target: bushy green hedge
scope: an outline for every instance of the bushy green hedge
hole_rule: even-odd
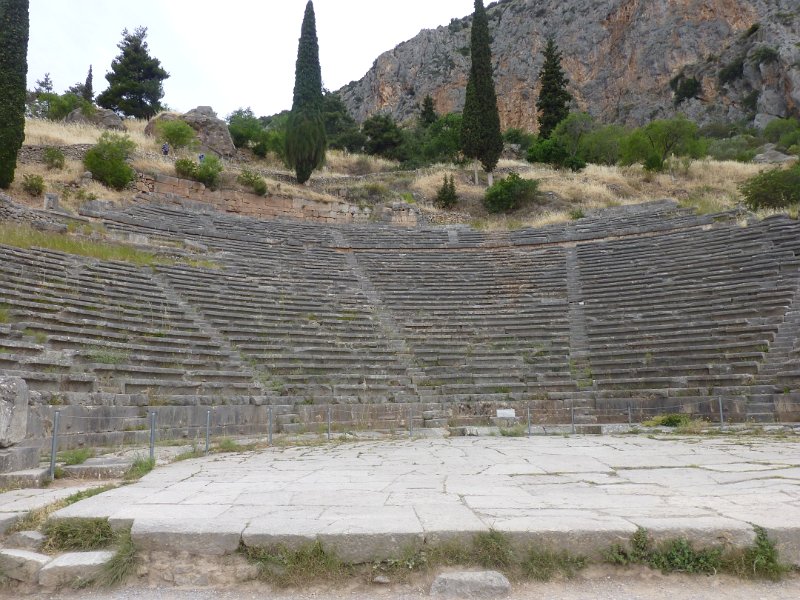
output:
[[[97,144],[88,151],[84,159],[84,167],[93,174],[94,179],[109,187],[119,190],[123,189],[135,180],[136,172],[127,162],[135,148],[135,144],[128,136],[108,132],[102,134]]]
[[[454,175],[445,175],[442,187],[438,191],[434,203],[437,207],[445,209],[450,208],[456,205],[458,201],[458,197],[455,185]]]
[[[740,187],[745,199],[745,203],[749,209],[754,210],[765,208],[783,208],[800,203],[800,162],[788,169],[778,168],[764,172],[750,179]]]
[[[488,212],[492,213],[509,212],[518,209],[525,203],[535,199],[538,189],[539,181],[523,179],[516,173],[510,173],[507,178],[498,181],[487,190],[484,200],[484,205]]]

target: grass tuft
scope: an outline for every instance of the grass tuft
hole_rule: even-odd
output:
[[[57,456],[58,460],[62,462],[67,466],[80,465],[84,463],[90,458],[94,457],[94,450],[90,448],[78,448],[76,449],[63,451]]]
[[[44,546],[44,552],[79,551],[90,551],[105,548],[113,543],[115,536],[107,519],[94,518],[96,519],[71,519],[48,522],[43,529],[48,538]]]
[[[472,549],[473,559],[476,563],[485,568],[490,568],[501,569],[510,567],[514,562],[514,555],[509,538],[500,532],[491,529],[489,532],[479,533],[474,536],[472,544]]]
[[[588,561],[585,557],[572,555],[565,551],[553,551],[546,549],[531,549],[521,564],[522,573],[525,578],[533,580],[546,582],[559,575],[568,579],[575,577],[577,573],[586,567]]]
[[[154,459],[137,456],[133,463],[127,472],[125,473],[124,478],[127,481],[134,481],[139,479],[151,472],[155,466],[155,461]]]
[[[258,565],[260,578],[279,587],[296,587],[309,582],[322,582],[333,583],[344,579],[353,573],[353,567],[344,563],[333,553],[325,552],[319,541],[296,550],[290,550],[282,546],[271,549],[249,548],[243,546],[243,551],[250,561]]]
[[[98,585],[104,587],[115,587],[121,584],[135,571],[138,561],[134,544],[133,544],[130,531],[123,531],[116,534],[116,552],[113,558],[104,566],[102,571],[93,582]]]

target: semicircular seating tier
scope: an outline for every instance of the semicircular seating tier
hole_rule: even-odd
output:
[[[84,258],[51,251],[0,246],[0,301],[10,318],[0,326],[0,370],[27,380],[42,414],[61,409],[67,433],[78,443],[123,443],[146,435],[148,411],[157,406],[160,420],[175,435],[193,435],[210,407],[237,431],[256,430],[265,406],[273,406],[288,426],[301,407],[342,406],[410,406],[434,426],[455,415],[492,413],[498,407],[532,408],[538,416],[576,410],[580,421],[599,423],[663,412],[689,412],[714,416],[721,400],[730,419],[797,419],[800,411],[800,223],[780,216],[742,227],[734,214],[698,216],[665,201],[599,212],[569,224],[493,234],[464,227],[401,229],[388,226],[322,225],[293,221],[265,221],[175,205],[140,204],[93,213],[116,238],[208,250],[209,267],[170,265],[147,267]]]

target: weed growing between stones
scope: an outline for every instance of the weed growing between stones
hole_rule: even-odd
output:
[[[526,427],[522,425],[519,425],[514,427],[501,427],[499,430],[500,435],[503,437],[526,437],[528,432]]]
[[[116,533],[116,552],[114,556],[103,568],[102,572],[96,577],[92,583],[105,587],[113,587],[122,583],[134,572],[138,562],[136,554],[136,549],[132,541],[130,530]]]
[[[279,587],[296,587],[309,582],[339,582],[354,574],[354,567],[343,562],[333,553],[324,552],[320,541],[296,550],[290,550],[282,546],[270,549],[242,547],[242,551],[250,560],[258,565],[260,578]]]
[[[588,561],[585,557],[572,555],[565,551],[554,551],[546,549],[536,549],[532,548],[520,565],[524,578],[544,582],[549,581],[558,575],[569,580],[587,566]]]
[[[90,551],[105,548],[111,545],[115,539],[115,535],[107,519],[97,518],[93,519],[72,519],[55,521],[47,523],[44,528],[44,532],[48,537],[43,549],[47,552],[72,551]]]
[[[80,465],[86,462],[90,458],[94,457],[94,450],[90,448],[79,448],[60,452],[57,459],[68,466]]]
[[[687,414],[669,414],[665,415],[658,415],[647,421],[643,422],[643,425],[649,427],[666,427],[675,428],[687,425],[692,421],[691,416]]]
[[[6,533],[9,535],[21,531],[38,531],[43,529],[50,515],[55,512],[83,500],[116,488],[116,485],[111,484],[78,492],[44,507],[30,511],[12,527]]]
[[[144,458],[138,455],[127,472],[125,473],[124,478],[127,481],[134,481],[139,479],[152,471],[155,466],[155,460],[151,458]]]
[[[624,566],[629,565],[642,565],[668,573],[708,574],[726,573],[743,578],[768,579],[777,580],[790,571],[791,567],[780,562],[778,553],[774,543],[763,528],[755,527],[756,539],[753,545],[744,549],[739,549],[720,546],[698,549],[684,538],[671,539],[655,545],[647,530],[640,527],[632,537],[628,547],[616,543],[605,552],[605,560],[612,564]]]

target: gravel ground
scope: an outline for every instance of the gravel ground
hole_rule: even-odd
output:
[[[800,596],[800,577],[793,577],[778,583],[745,581],[728,577],[700,577],[662,574],[644,569],[631,569],[611,574],[602,567],[589,570],[576,580],[545,583],[514,584],[511,600],[665,600],[718,600],[723,597],[727,600],[797,600]],[[420,600],[428,598],[429,579],[404,586],[370,586],[359,584],[332,590],[318,589],[271,591],[262,584],[247,584],[221,590],[209,589],[194,590],[186,589],[130,587],[112,591],[67,591],[56,593],[40,593],[22,596],[17,589],[14,593],[0,591],[0,597],[36,600],[260,600]]]

